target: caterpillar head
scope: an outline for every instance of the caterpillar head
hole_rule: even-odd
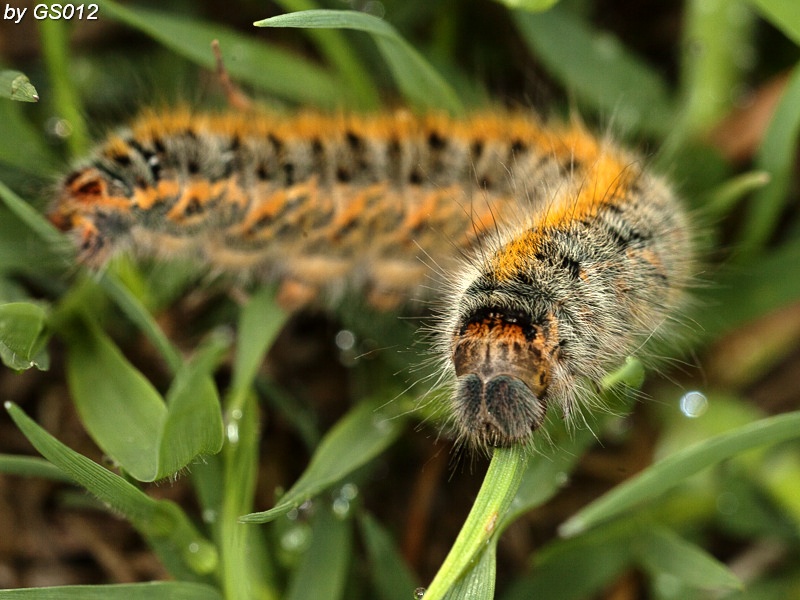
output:
[[[521,312],[484,306],[462,317],[453,334],[452,345],[452,359],[457,379],[453,402],[454,413],[459,435],[473,447],[507,446],[528,441],[532,431],[540,427],[546,412],[546,396],[552,370],[553,354],[545,327],[535,324],[528,314]]]

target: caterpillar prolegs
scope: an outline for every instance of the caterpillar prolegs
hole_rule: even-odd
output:
[[[438,347],[453,387],[452,412],[458,435],[473,447],[506,446],[528,440],[551,405],[568,415],[580,400],[585,381],[598,381],[651,338],[660,334],[682,304],[692,253],[686,213],[666,183],[646,170],[639,158],[573,124],[560,128],[545,127],[535,117],[498,111],[478,114],[459,120],[440,115],[415,116],[405,110],[371,116],[303,114],[218,115],[181,111],[150,113],[109,137],[86,162],[64,177],[50,219],[76,238],[81,262],[96,267],[120,249],[153,256],[189,256],[217,270],[282,282],[280,296],[286,305],[301,306],[325,296],[338,296],[346,285],[361,290],[372,305],[388,310],[406,298],[432,297],[443,306]]]

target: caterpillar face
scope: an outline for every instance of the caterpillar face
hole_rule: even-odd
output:
[[[532,118],[500,112],[478,114],[462,121],[440,116],[416,117],[404,111],[366,117],[304,113],[291,117],[268,115],[214,115],[180,112],[147,115],[109,138],[85,164],[64,179],[50,218],[56,226],[75,235],[81,261],[95,268],[121,249],[158,257],[188,256],[215,271],[281,282],[279,297],[289,309],[340,295],[345,287],[360,293],[375,307],[388,310],[410,298],[434,298],[443,306],[438,347],[456,384],[451,409],[458,436],[472,447],[503,446],[526,442],[542,422],[548,406],[569,417],[581,404],[585,381],[598,381],[654,336],[659,337],[682,303],[692,259],[686,214],[666,184],[644,170],[635,157],[575,126],[550,130]]]
[[[459,326],[453,337],[452,359],[457,380],[453,402],[460,435],[481,447],[513,444],[526,441],[534,429],[541,425],[546,409],[546,395],[551,375],[556,350],[550,342],[552,336],[548,326],[534,324],[530,315],[496,307],[497,303],[488,301],[483,308],[467,316]]]

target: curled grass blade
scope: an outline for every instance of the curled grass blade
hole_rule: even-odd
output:
[[[668,457],[653,465],[635,477],[621,484],[577,513],[561,526],[560,533],[568,537],[577,535],[604,521],[624,515],[632,508],[654,498],[680,483],[690,476],[721,461],[752,448],[800,437],[800,411],[764,419],[691,446]]]
[[[256,22],[257,27],[342,28],[367,32],[372,36],[381,54],[388,65],[401,92],[411,104],[420,108],[429,109],[447,110],[454,114],[463,114],[463,105],[452,88],[424,59],[415,49],[404,40],[392,26],[377,17],[356,11],[322,10],[310,10],[281,15]]]

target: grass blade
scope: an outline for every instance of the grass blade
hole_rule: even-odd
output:
[[[461,531],[443,564],[425,594],[425,600],[437,600],[448,597],[448,592],[455,587],[466,571],[481,551],[485,550],[488,542],[497,532],[497,526],[502,520],[516,494],[526,468],[528,458],[526,449],[518,445],[511,448],[496,448],[493,457],[477,498]],[[494,570],[493,556],[486,559],[490,560]],[[494,587],[494,577],[490,583]]]
[[[390,534],[369,513],[362,513],[359,520],[362,535],[369,559],[370,565],[370,575],[375,593],[380,600],[409,600],[417,586],[416,579],[398,551]]]
[[[43,588],[36,588],[0,591],[0,599],[5,600],[21,599],[26,600],[224,600],[217,590],[207,585],[187,582],[150,582],[146,583],[94,586],[62,586]]]
[[[7,401],[5,407],[17,426],[36,449],[49,461],[103,502],[126,517],[154,546],[167,566],[173,565],[172,573],[177,577],[198,579],[198,574],[206,574],[216,568],[217,556],[215,547],[200,535],[180,508],[170,501],[152,499],[120,476],[116,475],[66,446],[54,438],[32,420],[17,406]]]
[[[760,249],[764,245],[779,223],[789,196],[788,192],[795,172],[794,158],[800,132],[800,112],[796,109],[800,102],[800,63],[798,63],[791,75],[778,105],[768,127],[756,158],[756,168],[770,174],[770,182],[753,196],[748,206],[748,214],[745,220],[746,226],[739,249],[743,253]]]
[[[0,457],[0,473],[29,477],[38,477],[55,481],[63,481],[72,482],[73,480],[67,476],[59,469],[48,461],[34,457],[1,454]]]
[[[44,351],[44,347],[50,336],[46,332],[46,313],[43,308],[35,304],[23,302],[18,302],[0,305],[0,357],[5,365],[14,370],[23,370],[33,367],[43,370],[47,370],[49,363],[48,355]]]
[[[0,97],[23,102],[38,102],[39,98],[38,93],[26,75],[18,71],[8,70],[2,70],[0,73]]]
[[[752,448],[800,437],[800,411],[764,419],[691,446],[662,460],[588,505],[561,526],[560,533],[567,537],[579,534],[606,520],[626,514],[633,507],[654,498],[694,474],[721,461]]]
[[[613,117],[621,130],[631,129],[663,135],[668,132],[673,122],[675,110],[666,84],[657,72],[644,64],[609,34],[593,31],[575,16],[557,8],[540,14],[516,11],[511,14],[525,42],[534,54],[567,89],[595,109]]]
[[[726,566],[697,546],[683,539],[674,532],[664,527],[653,525],[652,527],[644,528],[640,537],[635,543],[635,555],[642,565],[655,574],[666,575],[673,577],[688,587],[711,590],[721,590],[742,589],[742,583]]]
[[[365,13],[354,11],[322,10],[309,10],[281,15],[256,22],[257,27],[340,28],[359,30],[371,34],[378,48],[389,67],[401,92],[411,104],[421,108],[447,110],[454,114],[463,113],[463,106],[452,88],[422,57],[418,52],[403,39],[393,27],[381,19]]]
[[[167,416],[167,409],[161,396],[147,379],[132,366],[102,330],[90,319],[84,318],[79,322],[68,325],[63,337],[68,349],[66,368],[70,390],[83,423],[97,444],[138,481],[155,481],[158,477],[158,453],[161,433]]]
[[[344,597],[345,586],[350,558],[353,554],[352,541],[352,523],[350,519],[341,519],[327,506],[318,506],[312,528],[312,543],[295,571],[286,596],[287,600],[303,600],[315,598],[330,600],[338,600]]]
[[[251,84],[267,92],[295,102],[333,108],[347,104],[348,93],[346,87],[324,69],[298,57],[292,53],[254,39],[218,25],[154,10],[124,6],[109,0],[100,0],[104,15],[121,21],[145,33],[182,56],[209,69],[213,69],[215,64],[210,45],[212,40],[217,39],[227,60],[226,67],[234,79]]]
[[[353,409],[334,426],[322,440],[308,467],[291,489],[286,492],[271,510],[244,515],[240,520],[244,523],[262,523],[272,521],[333,485],[382,452],[396,440],[403,428],[403,419],[390,416],[375,403],[364,402]]]
[[[791,0],[750,0],[750,3],[758,9],[766,19],[779,29],[796,44],[800,45],[800,4]]]

